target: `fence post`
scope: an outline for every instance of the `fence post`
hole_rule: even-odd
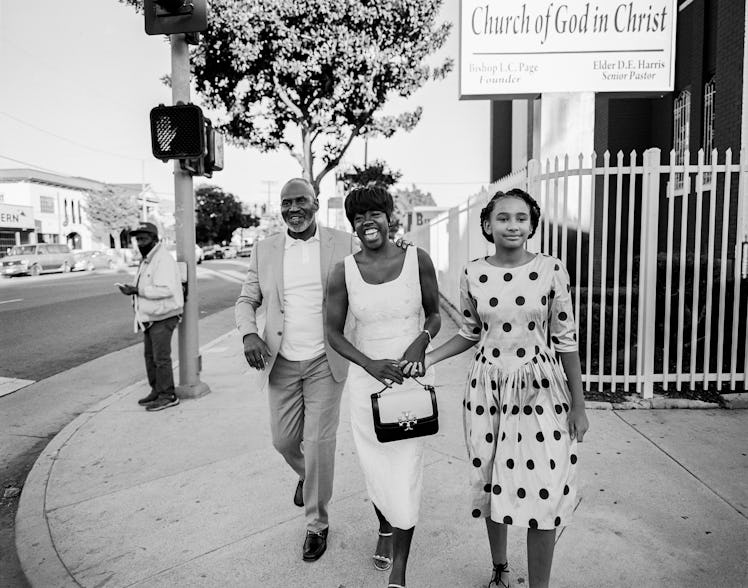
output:
[[[537,160],[533,159],[526,164],[526,174],[524,179],[525,189],[536,201],[541,202],[540,185],[540,181],[539,177],[542,171],[540,164]],[[541,239],[541,230],[537,230],[533,238],[527,241],[527,247],[528,251],[535,253],[541,252],[542,248]],[[548,211],[543,211],[544,216],[548,214]]]
[[[636,362],[640,371],[637,379],[640,383],[639,391],[644,399],[653,397],[657,297],[656,296],[659,215],[660,183],[660,149],[654,148],[644,152],[641,216],[641,238],[639,276],[637,353],[642,360]]]

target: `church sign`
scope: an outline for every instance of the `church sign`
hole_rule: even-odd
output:
[[[460,97],[464,99],[527,97],[549,92],[611,92],[660,93],[673,91],[677,0],[629,0],[625,2],[610,0],[461,0],[460,17]]]

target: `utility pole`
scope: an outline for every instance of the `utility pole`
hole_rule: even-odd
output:
[[[267,204],[266,213],[270,215],[271,205],[271,189],[277,182],[273,181],[265,180],[261,182],[266,185],[267,189]]]
[[[145,160],[141,159],[141,216],[141,221],[147,221],[147,210],[145,188]]]
[[[178,333],[179,361],[179,385],[177,389],[179,396],[185,398],[195,398],[205,395],[210,391],[207,385],[200,381],[201,359],[199,354],[198,307],[198,289],[196,277],[194,196],[192,175],[180,165],[180,160],[173,160],[175,205],[176,239],[178,260],[185,263],[187,267],[187,297],[185,301],[183,314]],[[190,67],[188,45],[185,33],[170,34],[172,73],[172,94],[173,104],[190,103]]]

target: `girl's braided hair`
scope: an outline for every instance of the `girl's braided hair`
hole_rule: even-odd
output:
[[[490,217],[496,202],[500,199],[506,197],[511,197],[518,198],[524,201],[528,206],[530,213],[531,232],[528,238],[531,238],[535,233],[540,221],[541,211],[537,201],[525,191],[516,188],[505,192],[499,191],[495,193],[486,205],[481,211],[480,220],[481,231],[483,235],[489,242],[493,243],[494,239],[492,234],[485,231],[484,224]]]

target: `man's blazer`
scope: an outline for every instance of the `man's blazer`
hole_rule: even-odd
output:
[[[266,311],[265,327],[261,337],[270,349],[271,355],[265,373],[270,372],[277,357],[283,335],[284,321],[283,296],[284,248],[286,233],[282,232],[263,239],[255,244],[250,260],[250,266],[235,307],[235,313],[237,328],[242,338],[248,334],[258,334],[257,319],[257,310],[263,303]],[[327,284],[331,269],[346,256],[359,249],[352,234],[318,225],[320,248],[321,278],[323,293],[323,322],[327,317]],[[347,377],[348,362],[330,347],[327,335],[325,330],[325,349],[332,376],[338,383]]]

